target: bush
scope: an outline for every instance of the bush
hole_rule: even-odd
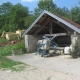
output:
[[[14,45],[7,45],[3,47],[0,47],[0,55],[2,56],[6,56],[11,54],[12,46]]]
[[[14,50],[20,50],[21,48],[22,52],[22,53],[26,53],[27,52],[25,46],[24,41],[22,41],[16,44],[7,45],[3,47],[0,47],[0,55],[3,56],[11,55],[12,54],[12,50],[16,51]]]
[[[25,46],[24,41],[19,42],[21,43],[14,44],[14,45],[12,49],[12,50],[16,51],[14,50],[20,50],[21,49],[23,53],[27,51],[26,50]]]
[[[75,58],[80,57],[80,45],[79,47],[77,40],[75,44],[72,48],[72,50],[70,50],[70,55],[73,57],[71,58]]]
[[[0,38],[0,43],[4,43],[9,41],[5,38]]]

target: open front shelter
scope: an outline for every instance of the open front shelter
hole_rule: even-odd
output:
[[[72,45],[76,42],[77,39],[80,45],[80,25],[79,25],[76,23],[72,21],[61,17],[53,14],[45,10],[40,14],[40,15],[31,25],[24,33],[22,36],[25,36],[25,47],[26,47],[28,51],[32,52],[36,51],[37,47],[37,41],[43,38],[41,37],[44,35],[49,37],[52,36],[57,35],[57,36],[54,40],[54,42],[58,44],[59,47],[64,47]]]

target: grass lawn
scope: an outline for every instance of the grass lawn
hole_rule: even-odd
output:
[[[4,43],[9,41],[8,40],[4,38],[0,38],[0,43]]]
[[[26,53],[25,44],[24,45],[24,40],[22,40],[22,41],[16,44],[7,45],[3,47],[0,46],[0,69],[9,69],[13,71],[19,71],[24,69],[26,65],[20,62],[14,61],[7,58],[6,56],[12,55],[12,50],[15,50],[13,51],[21,49],[22,50],[22,54]],[[8,41],[7,40],[3,38],[0,38],[0,43],[4,43]]]
[[[25,68],[25,64],[24,64],[20,62],[14,61],[9,59],[4,56],[0,56],[0,68],[4,70],[9,69],[13,71],[20,71],[24,69]]]

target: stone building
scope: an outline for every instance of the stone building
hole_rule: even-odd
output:
[[[40,15],[31,25],[24,33],[22,36],[24,37],[25,35],[25,46],[27,49],[27,50],[31,52],[36,51],[37,47],[37,41],[43,38],[41,37],[44,35],[48,37],[50,37],[56,35],[58,36],[54,39],[54,42],[58,44],[59,47],[64,47],[72,45],[76,42],[77,39],[80,45],[80,25],[79,25],[76,23],[68,19],[63,18],[57,15],[55,15],[45,10],[40,14]]]

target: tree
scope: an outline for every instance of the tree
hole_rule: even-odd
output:
[[[53,0],[40,0],[38,4],[38,6],[39,7],[35,8],[34,13],[38,15],[44,10],[47,10],[51,12],[54,12],[57,7],[56,4],[54,4]]]
[[[11,8],[13,5],[9,2],[5,3],[3,3],[0,7],[0,15],[6,15],[10,13]]]
[[[10,17],[10,21],[9,24],[10,22],[9,26],[9,30],[23,29],[25,28],[24,21],[25,23],[25,19],[28,15],[28,8],[23,6],[19,3],[15,5],[14,5],[11,10],[11,11],[10,15],[11,13]]]
[[[75,6],[75,7],[72,8],[70,12],[70,16],[71,20],[72,20],[77,23],[80,24],[80,7]]]
[[[8,26],[10,18],[10,12],[11,8],[13,5],[9,2],[5,3],[4,2],[1,6],[0,4],[0,35],[2,31],[5,30],[7,31],[8,30]]]
[[[30,15],[26,17],[25,20],[25,25],[27,29],[34,21],[34,20],[38,17],[34,15]]]
[[[0,33],[1,35],[2,31],[14,31],[18,29],[22,29],[26,28],[25,23],[25,18],[29,15],[28,11],[28,7],[23,6],[19,3],[15,5],[13,5],[9,2],[5,3],[4,2],[1,6],[0,4]]]
[[[54,13],[64,17],[69,18],[70,12],[66,7],[60,8],[61,7],[57,7]]]

